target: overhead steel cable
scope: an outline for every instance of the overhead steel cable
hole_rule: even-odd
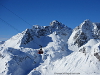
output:
[[[23,21],[29,25],[32,26],[32,25],[19,16],[12,11],[3,5],[1,3],[0,5],[12,13]]]
[[[1,18],[0,19],[2,21],[15,30],[19,33],[20,33],[22,32],[7,22]],[[40,46],[42,49],[42,45],[39,44],[33,40],[33,42]],[[35,36],[36,36],[36,35],[35,34]]]
[[[15,30],[19,33],[22,32],[7,22],[1,18],[0,19],[2,21]]]
[[[29,25],[32,26],[32,25],[19,16],[9,9],[5,6],[1,4],[0,5],[9,11],[16,16]],[[18,32],[20,32],[20,31],[10,24],[1,18],[0,17],[1,20],[14,29]],[[34,43],[35,43],[41,47],[43,47],[37,43],[34,41]]]

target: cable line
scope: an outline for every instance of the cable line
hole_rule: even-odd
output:
[[[19,16],[9,9],[5,6],[1,4],[0,5],[9,11],[16,16],[29,25],[32,26],[32,25]],[[20,32],[20,31],[10,24],[1,18],[0,19],[12,28],[18,32]],[[33,40],[33,42],[40,46],[41,49],[42,47],[42,46]]]
[[[19,16],[12,11],[3,5],[1,3],[0,5],[12,13],[23,21],[29,25],[32,26],[32,25]]]
[[[1,18],[0,19],[2,21],[15,30],[19,33],[22,32],[7,22]],[[41,47],[39,48],[42,48],[42,46],[33,40],[33,42],[37,44],[37,45]],[[35,35],[35,34],[34,33],[34,35]]]
[[[15,30],[19,33],[22,32],[7,22],[1,18],[0,19],[2,21]]]

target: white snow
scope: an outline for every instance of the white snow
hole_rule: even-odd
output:
[[[1,44],[0,45],[0,75],[100,75],[100,45],[99,30],[98,25],[99,27],[99,23],[93,23],[88,20],[86,20],[73,30],[69,28],[63,24],[55,20],[50,23],[50,26],[44,26],[34,25],[32,29],[27,29],[21,33],[19,33],[8,40]],[[38,54],[38,51],[40,47],[39,45],[42,45],[43,54]]]

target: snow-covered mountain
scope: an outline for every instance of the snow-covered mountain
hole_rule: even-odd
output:
[[[49,26],[43,26],[35,25],[31,28],[33,29],[27,29],[21,33],[19,33],[3,43],[3,44],[0,45],[0,61],[1,59],[0,65],[1,63],[0,70],[0,75],[100,75],[100,23],[92,23],[91,21],[87,20],[86,20],[74,29],[73,30],[60,22],[59,22],[55,20],[51,22]],[[38,51],[41,45],[44,53],[42,54],[38,54]]]
[[[74,29],[73,30],[72,34],[69,39],[68,41],[70,48],[70,50],[74,50],[75,52],[75,48],[77,51],[79,48],[80,47],[85,44],[91,39],[100,39],[100,23],[93,23],[89,20],[86,20]]]

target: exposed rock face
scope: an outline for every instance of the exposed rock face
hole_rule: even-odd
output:
[[[73,29],[69,28],[63,24],[55,20],[51,22],[50,25],[51,26],[44,26],[34,25],[32,29],[27,29],[23,32],[24,36],[23,36],[21,44],[25,44],[25,45],[32,41],[33,39],[34,41],[34,37],[36,37],[40,38],[42,36],[46,36],[51,34],[54,33],[57,35],[60,34],[64,36],[68,35],[67,36],[69,37],[72,31],[72,30]]]
[[[19,33],[8,40],[2,43],[1,42],[0,49],[0,75],[45,75],[64,74],[72,74],[91,75],[100,75],[100,23],[92,23],[91,21],[87,20],[86,20],[74,29],[73,30],[60,22],[59,22],[56,20],[55,20],[51,22],[49,26],[44,26],[34,25],[32,29],[27,29],[21,33]],[[38,54],[38,52],[41,48],[43,50],[43,54]],[[42,47],[42,48],[40,47],[41,45]]]
[[[74,45],[79,48],[80,47],[86,43],[91,39],[100,39],[100,23],[93,23],[89,20],[86,20],[74,29],[73,30],[73,31],[68,41],[70,45]],[[71,40],[72,40],[72,41],[71,42]]]
[[[26,44],[33,40],[33,35],[31,34],[32,30],[30,29],[26,29],[25,35],[23,36],[21,44]]]

